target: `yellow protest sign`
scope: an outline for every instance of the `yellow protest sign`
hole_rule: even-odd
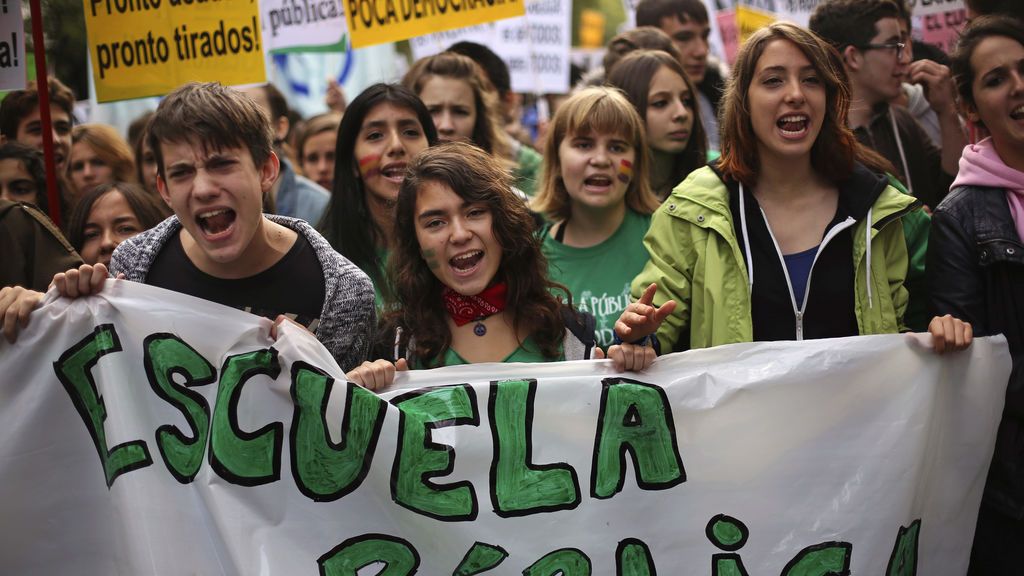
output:
[[[740,44],[746,41],[749,36],[759,29],[769,25],[777,19],[775,14],[746,6],[740,5],[736,7],[736,22],[739,29]]]
[[[217,81],[227,84],[257,83],[266,80],[259,22],[259,4],[254,0],[83,0],[92,66],[98,101],[105,102],[165,94],[187,81]]]
[[[524,0],[344,0],[347,24],[352,47],[357,48],[387,42],[392,42],[441,31],[465,27],[502,19],[525,15]]]

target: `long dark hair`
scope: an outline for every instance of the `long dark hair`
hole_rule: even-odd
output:
[[[501,262],[496,276],[508,283],[506,311],[510,309],[515,330],[524,325],[544,356],[553,360],[558,358],[565,331],[560,309],[564,305],[571,306],[571,297],[567,289],[550,281],[547,276],[548,263],[541,250],[541,241],[535,233],[534,221],[524,201],[512,190],[508,174],[495,164],[493,157],[474,145],[454,141],[425,150],[413,160],[399,192],[395,223],[395,243],[388,262],[389,272],[397,299],[386,316],[384,335],[391,334],[396,326],[403,328],[399,347],[406,348],[412,340],[416,357],[428,364],[443,356],[452,343],[441,295],[443,287],[423,259],[416,233],[417,191],[428,182],[443,183],[467,202],[486,204],[491,211],[493,232],[502,249]],[[552,293],[552,288],[565,294],[565,304],[561,303]]]
[[[379,83],[367,88],[349,104],[342,119],[337,135],[333,194],[318,228],[335,249],[368,274],[377,286],[383,286],[383,263],[379,261],[376,247],[385,234],[372,219],[367,202],[364,184],[358,174],[358,168],[354,153],[355,145],[365,117],[377,106],[384,103],[411,110],[417,116],[430,147],[438,143],[437,133],[432,118],[420,99],[411,91],[399,85]]]
[[[649,92],[653,78],[661,68],[667,68],[681,77],[690,91],[692,104],[687,105],[693,118],[693,123],[690,138],[685,149],[673,157],[671,180],[673,186],[683,181],[689,173],[705,165],[707,157],[707,137],[700,116],[696,87],[675,58],[663,51],[642,51],[631,53],[619,62],[608,77],[609,84],[622,90],[646,124]],[[664,198],[668,191],[655,190],[659,197]]]

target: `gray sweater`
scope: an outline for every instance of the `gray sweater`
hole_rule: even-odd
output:
[[[335,251],[325,239],[303,220],[268,214],[265,218],[296,231],[304,236],[315,253],[321,265],[325,282],[325,298],[315,336],[329,350],[343,370],[347,372],[367,359],[376,326],[376,317],[373,286],[368,276],[343,256]],[[110,272],[113,277],[122,272],[128,280],[145,283],[150,267],[165,245],[183,227],[176,216],[171,216],[153,228],[127,240],[119,245],[112,256]]]

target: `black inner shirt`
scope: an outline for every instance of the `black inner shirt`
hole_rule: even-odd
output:
[[[315,333],[325,299],[325,281],[322,269],[314,251],[304,236],[299,234],[294,244],[280,260],[269,268],[253,276],[237,279],[223,279],[212,276],[199,269],[186,255],[179,233],[170,239],[154,260],[146,278],[148,284],[205,299],[271,319],[283,314]]]

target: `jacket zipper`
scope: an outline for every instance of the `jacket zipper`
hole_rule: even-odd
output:
[[[786,281],[795,317],[796,341],[802,341],[804,329],[804,313],[807,305],[813,277],[814,268],[820,254],[830,241],[842,231],[856,224],[856,220],[848,216],[847,219],[833,227],[826,233],[819,245],[809,271],[801,306],[797,306],[792,283],[784,257],[762,208],[761,213],[778,256]]]

